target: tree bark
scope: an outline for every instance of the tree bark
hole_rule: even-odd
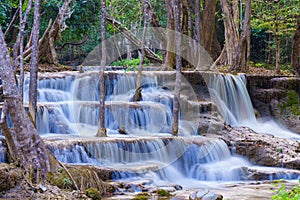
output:
[[[174,52],[175,48],[174,41],[175,41],[174,34],[171,32],[173,31],[168,31],[167,36],[167,50],[166,57],[163,69],[173,68],[176,67],[176,55]],[[174,18],[173,9],[171,5],[171,0],[165,0],[166,7],[167,11],[167,29],[174,30],[175,30]]]
[[[196,0],[195,3],[195,22],[196,36],[196,40],[197,42],[201,42],[201,35],[200,37],[201,31],[201,24],[199,23],[201,23],[200,19],[201,21],[200,16],[200,0]]]
[[[278,73],[280,72],[280,41],[279,36],[275,35],[275,43],[276,47],[275,60],[275,72]]]
[[[14,54],[13,52],[14,58],[14,64],[13,69],[15,72],[18,66],[19,66],[18,51],[21,50],[20,48],[24,49],[23,48],[23,42],[24,32],[28,17],[29,17],[30,12],[32,5],[32,0],[29,0],[27,8],[25,12],[24,19],[22,16],[22,9],[19,9],[19,11],[20,17],[19,15],[20,21],[20,28],[16,41],[14,45]],[[20,4],[19,7],[23,5],[23,0],[20,0]],[[20,56],[20,63],[22,58],[24,57]],[[22,53],[20,52],[19,52],[20,54]]]
[[[142,36],[142,40],[141,57],[140,62],[138,68],[138,72],[136,84],[136,88],[135,93],[133,97],[133,101],[141,101],[142,99],[142,88],[141,84],[142,80],[142,66],[144,62],[145,54],[145,48],[144,50],[145,42],[146,30],[148,25],[149,17],[149,4],[148,0],[145,0],[143,7],[144,7],[143,11],[144,15],[144,24]]]
[[[34,22],[32,30],[33,31],[32,44],[32,50],[30,68],[30,73],[29,94],[29,110],[30,116],[34,124],[36,124],[37,101],[37,89],[38,69],[38,65],[39,45],[39,41],[40,21],[40,0],[35,0],[34,5]]]
[[[119,22],[112,18],[107,15],[106,16],[106,21],[108,22],[116,28],[129,40],[140,49],[141,49],[142,44],[141,40],[140,40],[131,32],[126,28]],[[146,46],[144,47],[145,51],[145,57],[146,57],[151,61],[155,63],[162,63],[162,60],[150,49]]]
[[[9,150],[12,155],[12,157],[17,164],[20,165],[31,175],[32,181],[38,182],[40,178],[45,178],[47,173],[50,169],[48,154],[47,150],[43,141],[39,135],[33,124],[30,120],[23,106],[23,103],[19,94],[17,85],[11,65],[7,47],[4,40],[4,36],[0,26],[0,76],[3,83],[3,92],[5,101],[4,103],[6,107],[2,113],[1,122],[1,126],[4,130],[3,133],[6,139],[8,146],[10,146]],[[10,114],[11,120],[13,124],[14,129],[8,129],[6,123],[3,119],[5,119],[6,110]]]
[[[227,53],[219,55],[225,56],[225,58],[220,58],[216,59],[222,61],[221,64],[228,65],[232,65],[235,54],[239,40],[239,36],[238,27],[236,27],[236,25],[233,14],[231,11],[233,9],[228,0],[220,0],[221,4],[222,12],[224,16],[225,37],[225,43],[224,47],[226,51],[223,51]]]
[[[52,25],[52,20],[50,20],[51,22],[50,27],[47,28],[39,42],[40,49],[39,50],[39,60],[41,60],[44,62],[52,64],[58,65],[57,55],[54,43],[56,41],[61,38],[61,33],[65,28],[65,23],[64,25],[65,20],[71,16],[71,12],[68,12],[72,0],[65,0],[62,6],[60,7],[59,12],[55,20]],[[29,48],[24,51],[25,60],[29,60],[32,52],[32,48]],[[26,45],[27,47],[31,45]]]
[[[101,36],[102,44],[101,42],[102,47],[101,66],[100,65],[99,78],[100,97],[99,112],[99,117],[98,130],[96,136],[99,137],[105,137],[107,136],[106,132],[105,119],[105,87],[104,74],[106,63],[107,54],[106,45],[106,31],[105,26],[106,12],[106,0],[102,0],[102,6],[101,25]]]
[[[172,135],[174,136],[178,136],[179,124],[179,100],[180,96],[181,76],[181,45],[180,26],[180,19],[179,8],[179,4],[178,0],[172,0],[172,4],[174,15],[175,29],[176,33],[175,35],[176,51],[176,78],[174,96],[173,103],[172,122]]]
[[[241,35],[239,43],[237,49],[234,59],[232,67],[231,66],[230,71],[234,70],[240,72],[247,72],[249,68],[250,56],[249,45],[250,47],[250,27],[251,7],[251,0],[246,0],[246,5],[244,21],[243,31]]]
[[[291,63],[294,74],[300,76],[300,17],[298,17],[297,28],[294,35],[292,45],[292,50]]]

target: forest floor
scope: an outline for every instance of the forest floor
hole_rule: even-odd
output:
[[[278,73],[275,72],[275,70],[268,69],[260,67],[256,67],[250,66],[249,69],[249,71],[245,74],[261,75],[276,76],[274,75],[283,76],[292,76],[292,74],[290,71],[286,70],[282,70]],[[71,66],[63,65],[43,64],[39,64],[39,72],[53,72],[72,71],[76,71],[76,68]],[[217,66],[217,70],[221,72],[227,73],[229,67],[227,66]],[[28,63],[26,66],[25,64],[25,71],[29,72],[30,67]],[[183,70],[193,70],[195,69],[187,68],[183,68]]]

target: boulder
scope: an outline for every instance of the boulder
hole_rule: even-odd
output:
[[[234,147],[237,154],[247,157],[249,161],[255,164],[267,166],[281,167],[293,169],[300,169],[300,155],[299,157],[300,149],[300,145],[299,141],[289,139],[279,138],[269,134],[259,134],[255,132],[249,128],[243,127],[238,128],[233,128],[223,131],[223,138],[230,148]]]
[[[199,191],[193,192],[193,193],[189,195],[189,200],[222,200],[223,198],[223,196],[218,194],[216,194],[213,192],[207,189],[204,189]]]

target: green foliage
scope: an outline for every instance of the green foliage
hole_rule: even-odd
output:
[[[95,188],[89,188],[87,189],[86,189],[85,193],[86,195],[94,200],[101,200],[101,195],[99,191]]]
[[[272,196],[272,200],[299,200],[300,198],[300,180],[298,180],[298,184],[294,186],[291,190],[286,189],[286,187],[282,180],[280,180],[279,183],[281,182],[281,185],[279,189],[277,191],[276,189],[276,194]],[[278,186],[278,183],[275,183],[275,186]]]
[[[10,22],[11,19],[14,13],[12,12],[14,8],[17,8],[18,6],[18,1],[16,0],[1,0],[0,3],[0,24],[2,28],[6,28]]]
[[[138,66],[140,62],[140,58],[137,58],[133,59],[123,59],[123,62],[126,67],[136,67]],[[122,64],[121,60],[117,60],[119,61],[116,61],[110,64],[113,66],[122,66]],[[145,65],[151,64],[150,63],[150,61],[146,58],[145,57],[144,64]]]
[[[297,92],[294,90],[289,90],[287,93],[287,99],[283,104],[281,108],[281,112],[282,114],[286,112],[286,113],[290,113],[289,112],[296,116],[299,116],[300,114],[300,104]]]

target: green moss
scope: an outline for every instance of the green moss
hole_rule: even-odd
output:
[[[131,200],[148,200],[148,197],[146,196],[144,196],[140,195],[142,196],[137,196]]]
[[[47,175],[47,180],[53,185],[55,185],[59,187],[59,188],[66,189],[75,189],[75,188],[72,182],[67,174],[64,170],[63,170],[56,173],[49,172]]]
[[[93,188],[90,188],[86,189],[85,193],[86,195],[94,200],[101,200],[101,195],[99,191],[97,189]]]
[[[168,197],[172,196],[170,193],[163,189],[158,189],[156,193],[158,194],[158,196],[164,197]]]
[[[286,101],[282,104],[281,109],[281,114],[286,113],[287,116],[289,112],[290,113],[296,116],[299,116],[300,114],[300,105],[298,95],[296,91],[295,90],[291,90],[287,92],[287,97]]]

